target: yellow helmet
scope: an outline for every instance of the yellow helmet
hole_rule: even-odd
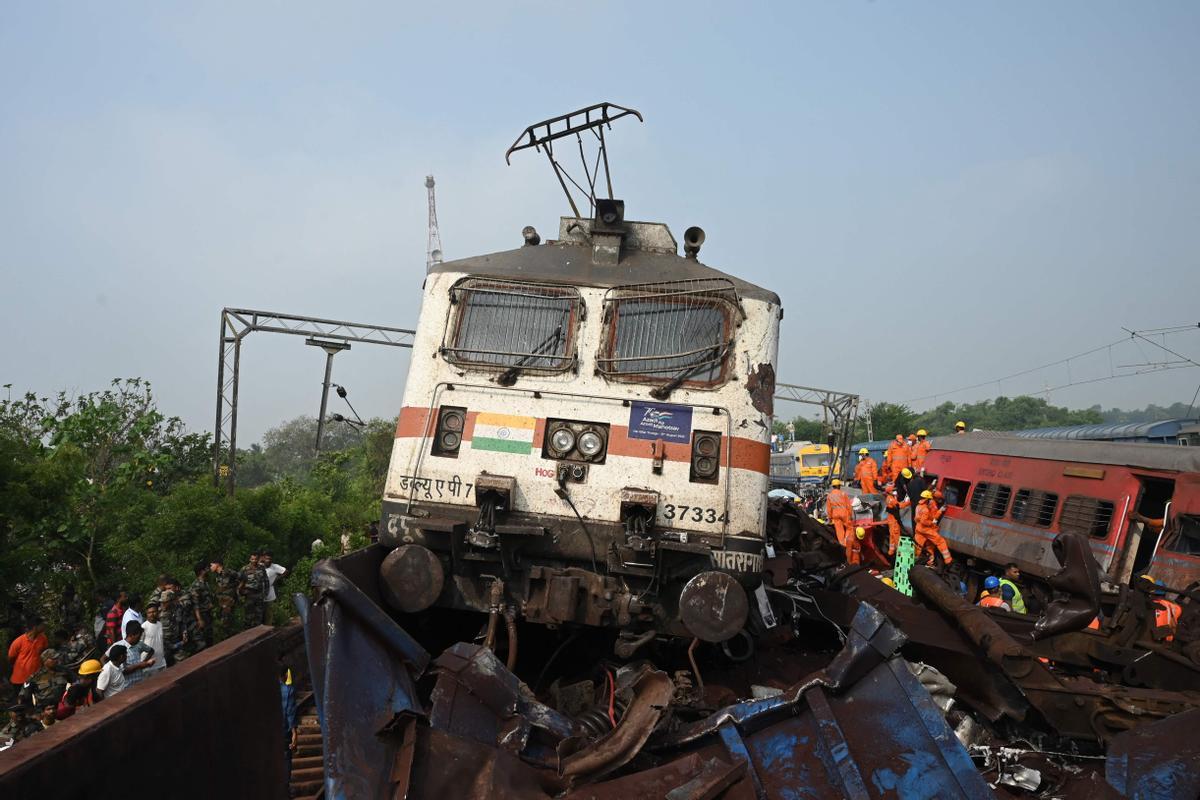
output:
[[[920,437],[921,436],[927,436],[927,433],[925,429],[919,429],[916,435]]]
[[[864,447],[859,449],[858,453],[861,455],[865,455],[869,454],[869,450]]]
[[[920,498],[924,499],[932,499],[934,494],[929,490],[925,490],[921,492]]]
[[[831,486],[834,487],[840,487],[841,483],[840,479],[835,478],[831,482]]]
[[[892,578],[888,577],[883,577],[881,580],[884,584],[892,588],[895,588],[895,584]]]
[[[1152,575],[1148,574],[1143,574],[1138,577],[1152,583],[1156,582]]]
[[[81,663],[78,673],[82,676],[91,675],[99,673],[102,669],[101,663],[95,659],[88,659]]]
[[[955,428],[958,429],[964,429],[967,427],[965,422],[960,420],[955,423]]]
[[[865,529],[862,527],[856,527],[855,534],[856,538],[861,540],[865,538]]]
[[[901,470],[901,474],[904,478],[909,479],[913,478],[913,474],[910,469],[906,467]]]

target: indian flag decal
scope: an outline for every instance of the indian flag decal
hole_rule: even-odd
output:
[[[495,451],[522,454],[529,454],[532,450],[536,418],[494,413],[479,413],[476,418],[471,441],[472,449]]]

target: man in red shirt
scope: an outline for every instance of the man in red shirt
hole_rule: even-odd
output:
[[[104,634],[107,647],[122,640],[123,634],[123,619],[128,603],[128,595],[124,589],[120,589],[115,603],[106,616]]]
[[[8,659],[12,666],[10,681],[18,692],[30,677],[40,669],[41,665],[40,653],[48,647],[48,640],[45,634],[45,624],[39,619],[32,619],[27,626],[26,632],[13,640],[8,651]]]

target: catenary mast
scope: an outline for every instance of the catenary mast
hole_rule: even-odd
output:
[[[424,181],[428,192],[428,231],[427,254],[427,273],[435,265],[442,262],[442,247],[436,214],[435,191],[435,181],[433,175],[428,175]]]

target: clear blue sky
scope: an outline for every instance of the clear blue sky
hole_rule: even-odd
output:
[[[707,229],[703,261],[779,291],[785,302],[783,380],[862,393],[873,400],[917,398],[1021,370],[1120,338],[1122,326],[1140,329],[1199,321],[1200,158],[1200,6],[1195,3],[566,3],[521,2],[413,6],[342,4],[8,4],[0,14],[0,207],[3,353],[0,382],[44,392],[100,389],[115,375],[153,380],[164,408],[199,429],[211,428],[219,310],[227,304],[398,325],[414,325],[425,250],[425,173],[437,175],[442,233],[448,258],[515,247],[526,223],[552,233],[565,204],[542,158],[527,152],[505,167],[502,152],[527,123],[603,99],[636,106],[647,123],[618,123],[610,139],[616,188],[631,217]],[[261,334],[245,348],[241,441],[251,441],[276,421],[317,410],[323,354],[293,338]],[[389,417],[398,410],[407,354],[358,345],[335,365],[362,413]],[[1058,390],[1056,404],[1131,406],[1190,399],[1200,379],[1195,368]],[[1003,385],[1005,393],[1029,392],[1108,371],[1107,355]],[[1113,362],[1160,361],[1152,348],[1124,345]],[[1167,342],[1200,362],[1200,333]],[[949,397],[963,402],[996,394],[991,386]]]

